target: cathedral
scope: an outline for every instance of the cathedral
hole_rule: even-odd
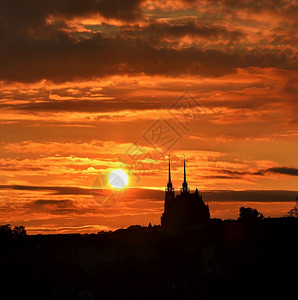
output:
[[[209,207],[203,202],[202,197],[197,188],[194,193],[191,193],[187,183],[186,178],[185,157],[184,160],[184,180],[179,194],[175,196],[175,191],[171,180],[170,157],[169,160],[169,171],[167,187],[166,186],[165,194],[164,213],[162,214],[161,221],[161,226],[166,229],[170,230],[183,229],[188,229],[197,228],[202,225],[208,222],[210,218]]]

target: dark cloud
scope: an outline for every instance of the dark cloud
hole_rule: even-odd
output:
[[[265,171],[268,172],[274,173],[287,175],[294,176],[298,176],[298,169],[296,168],[280,167],[276,167],[274,168],[270,168]]]
[[[82,215],[86,213],[87,212],[91,212],[92,209],[87,210],[83,208],[79,207],[75,205],[74,201],[70,200],[55,200],[46,199],[42,200],[35,200],[27,204],[27,208],[31,211],[38,212],[45,212],[54,215],[66,215],[71,214]]]
[[[120,0],[104,0],[100,1],[93,1],[91,2],[95,2],[98,7],[98,9],[102,16],[113,19],[125,20],[129,21],[137,19],[141,17],[141,9],[140,7],[144,0],[124,0],[126,1]],[[71,6],[73,1],[73,0],[69,0],[70,4]],[[82,1],[77,0],[81,3]]]
[[[220,190],[207,190],[202,192],[205,201],[245,201],[268,202],[272,202],[295,201],[298,191],[269,190],[246,190],[242,191]],[[130,188],[132,189],[127,189],[125,199],[133,201],[141,200],[142,201],[164,201],[164,191],[136,188]],[[29,186],[17,186],[1,185],[0,189],[7,189],[7,188],[23,190],[43,190],[56,191],[56,194],[63,195],[76,193],[81,195],[90,194],[90,190],[86,189],[71,187],[51,187]],[[47,199],[43,200],[35,200],[30,203],[30,206],[36,207],[50,205],[62,208],[66,208],[74,205],[73,200],[52,200]],[[78,210],[81,208],[75,208]]]
[[[242,177],[240,176],[249,175],[258,175],[263,176],[264,174],[264,170],[252,171],[254,172],[246,171],[242,171],[230,170],[224,169],[226,170],[221,170],[220,172],[231,175],[230,179],[231,178],[235,178],[235,176]]]
[[[0,189],[12,189],[16,190],[37,191],[48,191],[55,195],[92,195],[92,189],[83,188],[67,186],[36,186],[14,185],[0,185]],[[129,198],[142,199],[159,199],[157,198],[163,199],[163,192],[156,190],[146,190],[145,194],[144,189],[138,188],[133,189],[127,189],[126,194]],[[36,204],[44,204],[59,203],[53,200],[37,200]],[[101,194],[105,195],[107,190],[104,189],[95,189],[97,195]]]
[[[37,206],[44,205],[54,205],[61,208],[69,207],[73,205],[73,201],[69,200],[36,200],[32,202],[31,201],[31,205]]]
[[[98,49],[92,49],[92,45],[77,44],[77,35],[70,37],[66,30],[70,30],[66,24],[66,20],[76,17],[86,17],[98,14],[108,18],[131,21],[136,19],[141,16],[140,11],[140,6],[143,0],[130,0],[126,1],[118,0],[87,0],[83,1],[79,0],[53,0],[45,2],[34,0],[25,1],[19,0],[12,1],[1,1],[0,22],[0,34],[1,38],[0,55],[1,70],[0,79],[16,81],[37,81],[43,78],[47,78],[55,81],[55,76],[58,75],[57,80],[60,81],[57,71],[76,69],[77,73],[74,77],[90,77],[95,76],[91,70],[90,76],[86,76],[76,60],[81,58],[78,56],[88,56],[88,52],[98,51]],[[57,65],[53,70],[51,64]],[[3,75],[6,71],[8,76]],[[89,45],[91,49],[86,49]],[[95,66],[100,68],[100,65]]]
[[[4,166],[0,166],[0,170],[4,170],[12,172],[15,171],[25,171],[23,170],[30,171],[34,171],[32,172],[39,171],[44,171],[44,168],[34,167],[25,166],[21,167],[16,167],[13,165],[12,165],[8,167]]]
[[[183,74],[202,74],[212,76],[217,76],[232,72],[239,68],[252,67],[273,67],[285,69],[295,68],[286,52],[266,49],[240,50],[227,51],[223,49],[203,49],[193,46],[181,49],[167,48],[155,48],[140,40],[121,38],[116,39],[104,37],[100,34],[96,34],[91,38],[76,42],[67,37],[57,41],[34,40],[23,42],[17,42],[11,51],[0,49],[0,55],[2,59],[0,73],[0,80],[37,81],[44,78],[54,81],[62,81],[91,78],[117,74],[123,74],[134,75],[138,74],[176,76]],[[22,49],[20,52],[15,49]]]
[[[194,44],[186,49],[166,43],[154,43],[167,37],[178,41],[182,36],[199,37],[221,41],[236,42],[245,35],[241,32],[228,29],[222,26],[209,24],[205,25],[193,20],[187,20],[171,23],[153,21],[142,27],[136,26],[124,27],[120,36],[107,35],[100,33],[79,34],[67,26],[66,18],[83,17],[97,13],[109,18],[128,20],[134,20],[140,16],[141,12],[140,7],[142,0],[117,1],[104,0],[100,1],[90,0],[83,1],[75,0],[52,1],[46,2],[32,0],[28,1],[6,1],[2,3],[0,15],[0,33],[1,37],[0,56],[0,80],[31,82],[47,79],[57,82],[73,80],[89,79],[117,74],[137,75],[141,74],[154,75],[177,76],[185,74],[194,74],[212,76],[217,76],[232,72],[238,68],[255,67],[271,67],[285,69],[294,69],[296,56],[290,49],[286,50],[256,47],[228,47],[223,46],[210,48]]]
[[[210,40],[220,40],[224,42],[236,42],[245,37],[247,35],[240,31],[233,30],[229,30],[228,28],[218,25],[208,24],[204,24],[200,23],[199,19],[187,19],[173,22],[158,21],[154,20],[150,22],[147,26],[123,26],[123,29],[121,30],[121,34],[127,36],[137,36],[151,43],[159,43],[163,41],[172,39],[174,43],[177,43],[177,39],[188,36],[194,38],[196,37],[203,38]]]
[[[204,178],[209,179],[233,179],[237,178],[236,176],[232,176],[218,175],[212,175],[210,176],[204,176]]]
[[[66,111],[73,112],[77,111],[84,112],[112,112],[125,110],[130,109],[135,109],[139,110],[152,109],[163,108],[167,109],[169,106],[168,102],[159,103],[161,101],[147,101],[143,102],[123,100],[114,101],[104,100],[67,100],[63,101],[59,100],[60,101],[46,101],[39,103],[31,103],[16,105],[4,104],[0,104],[0,108],[6,108],[22,110],[27,111]]]
[[[220,190],[218,191],[203,191],[203,197],[204,201],[236,201],[259,202],[282,202],[295,201],[297,195],[297,191],[281,191],[277,190],[277,191],[272,190],[268,191],[258,190],[233,191]]]
[[[221,173],[228,174],[229,176],[220,175],[212,176],[212,178],[223,178],[230,179],[241,178],[246,175],[259,176],[265,176],[269,173],[281,174],[285,175],[294,176],[298,176],[298,169],[294,168],[284,167],[273,167],[275,168],[262,169],[254,171],[240,171],[223,169],[218,172]]]
[[[247,0],[208,0],[211,6],[212,5],[219,5],[225,8],[227,8],[233,10],[245,9],[250,11],[257,12],[265,10],[276,11],[281,9],[282,8],[286,8],[289,6],[294,6],[294,2],[296,1],[286,0],[265,0],[261,1]],[[201,2],[197,0],[181,0],[187,4],[191,4],[194,8],[195,7]]]
[[[1,0],[1,23],[10,26],[14,26],[14,28],[21,24],[24,26],[18,30],[34,29],[34,25],[45,25],[47,18],[53,17],[53,16],[70,19],[76,17],[86,17],[98,14],[106,18],[131,21],[141,17],[141,5],[144,0],[128,0],[124,1],[120,0],[52,0],[44,2],[45,1],[31,0],[25,1],[19,0],[7,1]]]
[[[226,6],[233,8],[246,8],[252,10],[256,10],[256,11],[264,9],[276,9],[285,6],[285,4],[289,1],[279,0],[265,0],[261,1],[247,0],[212,0],[215,2],[223,4]]]
[[[51,192],[56,195],[73,195],[71,194],[78,195],[90,195],[90,189],[86,189],[77,187],[73,187],[53,186],[34,186],[14,185],[0,185],[0,189],[7,189],[36,191],[47,191]],[[44,200],[39,200],[42,201]]]

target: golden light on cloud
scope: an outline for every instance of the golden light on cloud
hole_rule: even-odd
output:
[[[214,190],[272,190],[297,191],[298,168],[297,151],[298,124],[297,113],[297,34],[293,25],[297,23],[295,12],[296,4],[291,0],[279,1],[278,10],[268,1],[243,3],[224,1],[205,1],[199,6],[193,1],[109,1],[116,4],[102,6],[103,1],[93,1],[68,8],[53,1],[48,6],[38,5],[33,11],[19,0],[21,14],[16,19],[13,1],[6,2],[7,12],[0,20],[4,58],[0,71],[0,199],[0,224],[25,225],[30,232],[54,231],[56,224],[57,232],[86,231],[85,226],[96,232],[101,225],[113,229],[132,224],[159,224],[164,195],[152,192],[164,189],[167,173],[167,155],[171,154],[174,187],[179,187],[183,169],[178,155],[187,154],[188,179],[192,188],[197,184],[201,191]],[[238,213],[238,204],[229,211],[230,198],[211,207],[211,216],[233,219]],[[275,215],[288,210],[290,205],[282,202],[276,211],[259,207],[264,215]],[[58,214],[72,221],[66,226]],[[48,218],[49,222],[43,221],[37,226],[35,221]],[[142,189],[136,200],[135,189]],[[20,52],[15,52],[15,45],[19,45]],[[295,201],[295,197],[290,196],[287,201]],[[101,213],[105,219],[99,219]]]

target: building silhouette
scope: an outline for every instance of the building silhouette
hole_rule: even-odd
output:
[[[169,160],[169,168],[168,181],[167,186],[165,190],[165,195],[164,212],[161,218],[161,225],[164,229],[171,230],[188,229],[197,228],[204,224],[208,223],[210,217],[209,206],[203,202],[202,197],[197,188],[194,193],[191,193],[186,180],[186,176],[185,157],[184,158],[184,179],[180,190],[180,194],[175,196],[175,191],[171,180],[170,157]]]

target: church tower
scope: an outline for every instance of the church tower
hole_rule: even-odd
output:
[[[184,193],[189,193],[189,190],[188,185],[186,179],[186,174],[185,159],[185,155],[184,157],[184,182],[182,184],[181,192]]]
[[[167,186],[165,192],[165,196],[164,211],[167,211],[171,205],[174,200],[175,196],[175,193],[173,185],[171,179],[170,159],[170,157],[169,155],[168,170],[168,181]],[[163,224],[163,216],[161,219],[161,223]]]
[[[168,179],[167,188],[167,192],[172,192],[173,190],[173,186],[171,180],[171,176],[170,161],[170,157],[169,155],[169,159],[168,172]]]
[[[210,218],[209,206],[203,202],[202,196],[197,188],[196,188],[195,192],[191,193],[186,179],[186,171],[185,156],[184,159],[184,179],[180,190],[180,194],[175,196],[173,185],[171,180],[170,157],[169,158],[169,166],[168,181],[167,186],[165,190],[165,198],[164,211],[161,218],[161,225],[164,229],[172,231],[186,230],[198,228],[203,225],[207,224],[209,222]]]

